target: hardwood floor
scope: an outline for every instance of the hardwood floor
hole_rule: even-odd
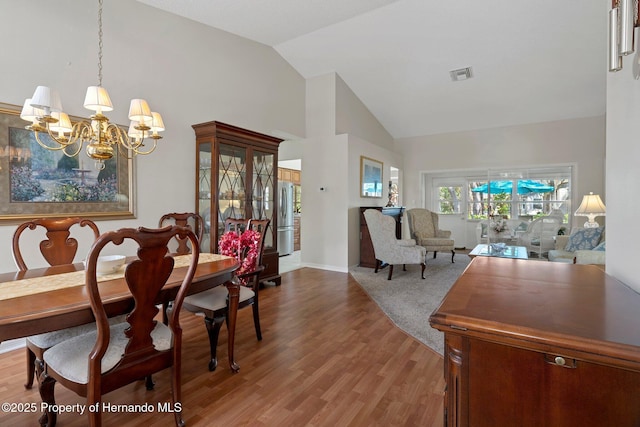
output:
[[[281,287],[267,286],[260,294],[263,341],[257,342],[250,309],[240,310],[236,338],[236,358],[242,370],[233,375],[228,368],[226,328],[222,330],[218,349],[219,365],[215,372],[207,371],[208,345],[203,320],[187,312],[183,312],[183,413],[187,426],[224,426],[443,426],[443,358],[396,327],[348,274],[305,268],[283,274]],[[24,349],[0,355],[0,402],[31,402],[41,404],[37,389],[24,390],[25,360]],[[156,389],[148,392],[141,381],[104,396],[102,401],[114,404],[138,404],[170,401],[170,376],[167,370],[154,376]],[[156,405],[153,413],[103,413],[103,424],[124,427],[144,425],[148,427],[173,425],[173,414],[159,412]],[[0,425],[37,425],[38,413],[0,413]],[[58,427],[85,426],[87,419],[76,412],[58,415]],[[56,389],[57,404],[84,404],[84,399],[58,385]]]

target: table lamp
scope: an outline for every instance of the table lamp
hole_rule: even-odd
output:
[[[592,191],[588,195],[584,195],[581,204],[575,212],[575,216],[585,216],[589,219],[584,224],[584,228],[595,228],[600,226],[595,220],[596,216],[606,216],[606,208],[599,195],[594,195]]]

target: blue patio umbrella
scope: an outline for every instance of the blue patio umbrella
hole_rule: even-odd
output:
[[[554,187],[542,183],[542,182],[531,180],[518,180],[517,189],[518,194],[545,193],[554,191]],[[489,186],[486,184],[481,185],[473,189],[472,192],[487,193],[489,189],[491,194],[497,194],[512,193],[512,181],[491,181]]]

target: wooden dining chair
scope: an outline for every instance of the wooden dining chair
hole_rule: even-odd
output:
[[[48,264],[52,266],[73,264],[78,248],[78,241],[71,236],[72,227],[74,231],[78,228],[73,226],[86,227],[92,231],[94,240],[100,235],[99,230],[96,224],[91,220],[77,217],[71,218],[46,218],[30,220],[19,225],[14,233],[12,241],[12,254],[17,267],[21,271],[29,270],[24,260],[21,248],[22,244],[23,233],[28,230],[35,230],[42,228],[46,233],[46,239],[39,243],[40,252]],[[91,328],[95,328],[94,324],[89,324],[31,336],[26,338],[27,364],[27,380],[24,388],[32,389],[35,374],[40,375],[42,371],[42,358],[44,351],[56,344],[73,336],[88,332]]]
[[[242,218],[227,218],[224,222],[224,233],[230,232],[234,232],[239,235],[247,229],[249,222],[249,220]]]
[[[54,388],[57,382],[87,399],[87,407],[98,407],[96,411],[88,410],[89,426],[101,426],[101,407],[102,395],[167,368],[172,367],[172,406],[177,426],[184,426],[181,407],[181,353],[182,331],[179,319],[181,306],[195,273],[200,253],[196,236],[190,229],[174,225],[159,229],[137,228],[126,228],[105,233],[97,239],[87,257],[86,278],[87,291],[93,314],[96,319],[97,331],[78,336],[53,346],[43,354],[45,369],[38,388],[44,405],[50,408],[55,403]],[[99,288],[96,268],[99,255],[105,247],[125,243],[138,244],[137,259],[126,266],[124,279],[134,299],[133,307],[127,314],[125,322],[115,325],[109,324]],[[169,251],[169,242],[176,236],[180,239],[186,239],[193,249],[187,272],[174,299],[174,306],[167,325],[154,319],[159,312],[155,302],[163,298],[164,288],[174,269],[175,261]],[[54,427],[57,414],[47,409],[46,414],[47,427]]]
[[[163,227],[171,224],[190,228],[194,233],[199,241],[201,241],[204,233],[204,222],[202,218],[199,214],[191,212],[187,212],[183,213],[167,213],[162,216],[159,221],[159,227]],[[177,248],[173,251],[175,254],[182,255],[191,253],[191,250],[188,244],[188,240],[176,238]]]
[[[244,265],[240,267],[241,272],[233,280],[240,280],[239,309],[252,305],[254,325],[257,339],[262,341],[259,313],[259,277],[264,268],[262,264],[262,257],[264,246],[264,238],[270,223],[269,219],[260,220],[232,219],[225,220],[225,230],[229,233],[235,233],[239,236],[247,229],[258,232],[259,236],[256,246],[258,251],[252,265]],[[209,371],[214,371],[217,366],[217,346],[219,334],[222,324],[228,316],[228,292],[226,287],[220,286],[186,297],[184,303],[184,308],[191,312],[204,314],[204,320],[208,334],[211,358],[208,365]],[[246,251],[240,255],[242,262],[247,255]]]
[[[183,213],[168,213],[163,215],[159,221],[159,227],[163,227],[169,225],[175,225],[187,227],[193,231],[197,238],[198,242],[202,241],[204,230],[204,222],[202,218],[199,214],[191,212],[187,212]],[[177,243],[177,247],[171,250],[175,255],[184,255],[192,253],[187,239],[180,239],[177,237],[173,239]],[[172,303],[171,301],[165,301],[163,304],[163,321],[166,325],[168,321],[168,312],[170,311]]]

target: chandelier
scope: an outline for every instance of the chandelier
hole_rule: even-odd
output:
[[[20,116],[22,119],[30,122],[26,129],[33,131],[38,144],[47,150],[60,151],[69,157],[77,156],[85,144],[87,156],[94,160],[97,169],[103,169],[105,160],[112,158],[116,149],[125,157],[129,159],[136,155],[146,155],[154,151],[158,140],[162,138],[158,133],[165,130],[161,115],[151,111],[147,102],[143,99],[132,99],[129,111],[130,126],[127,131],[109,121],[103,113],[114,109],[106,89],[102,85],[102,0],[98,0],[98,85],[88,87],[84,102],[84,107],[95,112],[90,118],[90,122],[82,120],[72,124],[67,114],[63,112],[61,100],[57,91],[45,86],[38,86],[32,97],[25,100]],[[143,142],[152,139],[152,146],[147,148]],[[43,132],[50,138],[41,138]]]

